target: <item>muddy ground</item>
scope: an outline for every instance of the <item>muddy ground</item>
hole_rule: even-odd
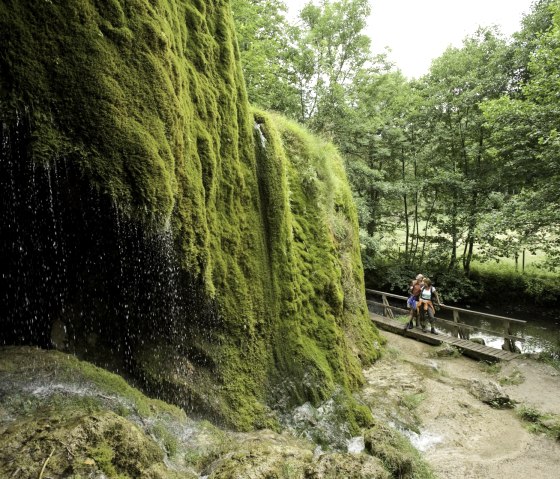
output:
[[[507,478],[560,479],[560,442],[543,433],[536,434],[528,430],[529,423],[519,417],[520,408],[529,407],[544,413],[560,415],[560,372],[548,365],[531,359],[518,359],[493,366],[463,357],[436,357],[437,348],[392,333],[384,333],[388,341],[388,354],[365,373],[368,383],[364,390],[364,400],[373,408],[375,415],[390,421],[409,435],[412,441],[424,454],[437,476],[443,479],[500,479]],[[486,404],[469,392],[473,379],[485,384],[497,383],[516,406],[508,409],[498,409]]]

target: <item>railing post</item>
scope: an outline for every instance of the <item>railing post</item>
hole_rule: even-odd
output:
[[[384,293],[382,296],[382,300],[384,307],[384,316],[394,319],[393,311],[392,310],[388,302],[387,298]]]
[[[458,326],[457,329],[457,336],[458,338],[467,340],[471,337],[469,331]],[[460,321],[459,311],[455,310],[453,310],[453,318],[455,323],[459,323]]]
[[[502,349],[512,352],[517,352],[518,350],[514,340],[507,336],[512,336],[511,325],[510,321],[508,320],[503,320],[505,333],[504,342]]]
[[[460,322],[459,321],[459,312],[455,310],[452,311],[453,315],[453,321],[456,323]],[[460,333],[460,329],[457,325],[454,329],[454,335],[455,335],[460,338],[461,337]]]

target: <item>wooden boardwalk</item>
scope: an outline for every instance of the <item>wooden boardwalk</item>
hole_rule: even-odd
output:
[[[479,344],[472,341],[460,339],[446,334],[440,331],[437,336],[428,332],[424,333],[418,328],[407,330],[404,329],[404,323],[390,318],[381,316],[370,312],[370,317],[379,328],[394,333],[398,334],[430,344],[438,346],[444,343],[452,345],[458,348],[463,355],[479,360],[492,361],[508,361],[517,358],[519,354]]]

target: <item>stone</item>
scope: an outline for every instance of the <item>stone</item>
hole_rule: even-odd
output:
[[[468,391],[476,398],[492,407],[501,409],[502,408],[513,408],[515,404],[497,383],[490,381],[482,381],[478,379],[472,379],[469,384]]]

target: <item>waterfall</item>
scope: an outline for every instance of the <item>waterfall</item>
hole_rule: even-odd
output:
[[[260,145],[264,151],[265,150],[267,145],[267,140],[262,130],[262,125],[259,123],[255,122],[254,125],[254,129],[258,136],[260,144]]]
[[[162,341],[174,344],[178,351],[189,351],[189,330],[215,320],[216,308],[206,296],[201,282],[181,268],[174,242],[175,236],[170,224],[162,231],[155,231],[148,225],[140,224],[125,216],[109,196],[97,190],[76,166],[76,158],[56,157],[44,164],[33,161],[32,138],[28,116],[18,115],[15,124],[2,124],[0,160],[0,262],[4,265],[0,281],[3,295],[0,313],[3,323],[0,332],[0,344],[33,344],[41,346],[62,348],[113,369],[134,370],[136,353],[151,344]]]

